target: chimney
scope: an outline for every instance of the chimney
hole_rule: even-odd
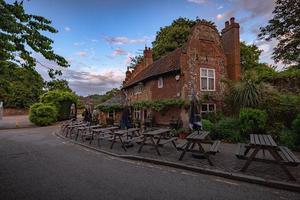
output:
[[[230,22],[226,21],[225,24],[225,28],[221,31],[222,37],[222,42],[225,54],[226,54],[227,60],[227,66],[228,78],[231,80],[239,80],[241,76],[241,72],[240,53],[240,41],[239,28],[240,28],[239,24],[235,22],[235,18],[233,16],[231,19],[230,17]]]
[[[127,68],[125,80],[125,82],[128,82],[130,79],[132,74],[128,67]]]
[[[143,54],[144,52],[144,66],[145,64],[144,68],[145,68],[152,64],[153,62],[152,49],[145,47]]]

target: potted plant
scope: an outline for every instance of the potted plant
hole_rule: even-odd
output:
[[[177,130],[178,134],[180,139],[185,139],[189,134],[189,129],[185,128],[181,128]]]

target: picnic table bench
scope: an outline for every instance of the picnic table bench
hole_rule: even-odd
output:
[[[85,140],[83,139],[91,138],[92,134],[92,132],[91,134],[92,129],[101,128],[101,125],[95,125],[89,126],[91,125],[87,125],[85,126],[79,127],[78,126],[77,131],[75,139],[76,141],[80,135],[83,142]]]
[[[122,145],[122,147],[126,152],[126,148],[125,143],[127,143],[127,144],[134,141],[139,141],[137,140],[142,138],[141,137],[139,131],[141,129],[137,128],[132,128],[125,130],[121,130],[115,131],[111,134],[113,135],[111,146],[110,148],[112,149],[114,144],[117,140],[118,138]],[[126,140],[124,140],[122,138],[126,133]]]
[[[241,159],[245,159],[247,160],[243,167],[242,167],[241,171],[246,171],[252,161],[256,161],[269,163],[273,163],[278,164],[291,180],[296,180],[294,177],[286,167],[286,165],[297,166],[300,162],[298,158],[286,147],[282,146],[278,146],[274,140],[271,135],[255,134],[250,134],[250,140],[249,144],[239,143],[237,148],[236,153],[237,158]],[[273,158],[274,159],[271,159],[265,158],[265,154],[264,151],[268,151]],[[258,158],[256,157],[259,151],[263,150],[263,158]],[[248,154],[252,149],[252,151],[249,156]]]
[[[175,137],[166,137],[166,134],[170,132],[170,129],[157,129],[159,130],[154,130],[147,132],[142,133],[143,139],[140,147],[138,151],[138,153],[140,153],[144,145],[150,145],[155,147],[156,151],[159,156],[161,155],[158,147],[162,147],[165,144],[171,142],[176,149],[175,139],[176,140],[178,139]],[[147,140],[150,140],[150,143],[147,143]],[[155,140],[156,138],[156,142]]]
[[[91,141],[95,138],[97,138],[98,144],[99,147],[100,145],[100,140],[103,139],[112,138],[112,135],[115,130],[119,129],[119,127],[117,127],[113,126],[113,127],[102,128],[98,128],[92,129],[91,133],[91,137],[92,137],[90,142],[91,144]]]
[[[71,137],[73,133],[74,129],[81,127],[86,126],[89,124],[87,123],[75,123],[77,124],[72,124],[67,127],[67,131],[65,136],[67,137],[69,135]]]
[[[193,152],[204,156],[208,161],[210,165],[213,165],[209,157],[210,154],[215,154],[219,151],[219,147],[221,142],[219,140],[213,141],[211,139],[209,135],[209,132],[205,131],[196,131],[189,135],[188,135],[186,139],[188,141],[179,144],[175,147],[178,149],[183,151],[182,152],[179,158],[179,160],[182,160],[186,152]],[[211,145],[209,151],[207,151],[203,148],[202,144],[209,144]],[[198,147],[198,150],[194,150],[194,148],[197,143]]]

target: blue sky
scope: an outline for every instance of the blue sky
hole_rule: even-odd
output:
[[[80,95],[85,95],[97,93],[100,94],[114,87],[119,87],[124,77],[126,66],[132,56],[143,53],[141,50],[146,46],[151,47],[151,43],[154,39],[155,35],[159,28],[170,24],[173,20],[181,16],[194,19],[198,16],[215,22],[219,30],[223,29],[224,22],[233,16],[240,22],[241,30],[241,39],[249,43],[255,43],[264,51],[261,60],[265,62],[272,63],[271,56],[271,51],[276,42],[266,42],[257,40],[257,34],[260,26],[264,26],[271,17],[274,6],[274,0],[170,0],[57,0],[32,0],[23,2],[27,12],[43,16],[53,21],[53,26],[60,31],[56,34],[46,34],[54,40],[53,47],[57,53],[65,57],[70,62],[71,67],[65,70],[63,77],[68,80],[71,87],[74,90]],[[37,68],[44,78],[48,79],[45,66],[52,67],[52,63],[36,55],[37,58],[42,65],[38,64]]]

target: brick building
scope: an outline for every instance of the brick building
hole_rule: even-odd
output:
[[[234,18],[231,19],[225,23],[225,27],[220,34],[216,28],[212,25],[204,22],[199,22],[192,28],[186,44],[182,47],[177,49],[154,62],[152,56],[152,50],[146,47],[144,51],[144,56],[142,62],[135,67],[133,71],[127,70],[125,79],[123,83],[123,91],[126,96],[127,101],[130,105],[140,101],[154,101],[162,99],[181,99],[188,105],[191,99],[191,93],[195,94],[196,98],[201,102],[201,114],[212,112],[221,109],[226,85],[222,80],[238,80],[240,77],[240,49],[239,24],[235,22]],[[188,106],[178,107],[174,106],[163,112],[157,112],[152,109],[132,109],[132,117],[143,122],[147,117],[151,116],[156,124],[168,124],[171,118],[179,118],[186,127],[188,123]]]

